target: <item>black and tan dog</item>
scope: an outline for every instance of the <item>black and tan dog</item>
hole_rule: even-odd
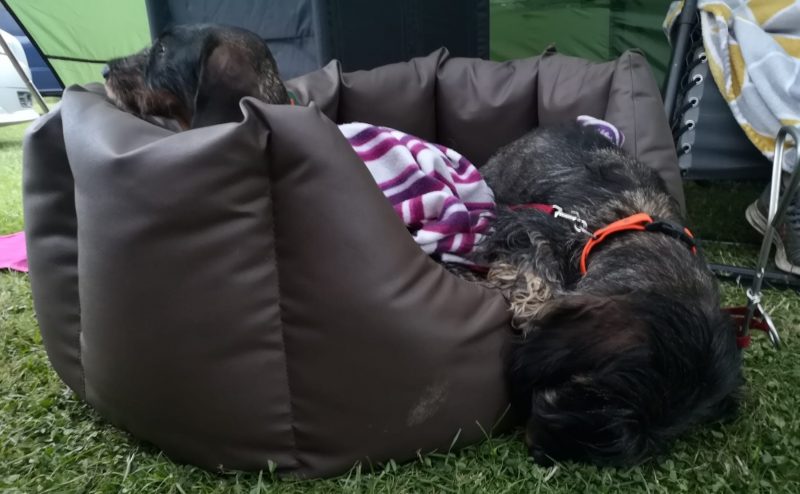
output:
[[[241,116],[238,104],[242,97],[251,96],[272,104],[288,104],[290,100],[285,87],[280,79],[276,63],[266,43],[257,34],[236,27],[204,24],[200,25],[179,25],[165,31],[147,48],[134,55],[110,61],[103,71],[107,94],[122,109],[141,116],[158,116],[176,120],[183,129],[195,128],[238,120]]]
[[[481,170],[499,203],[494,231],[483,246],[482,261],[490,266],[488,281],[502,289],[509,298],[520,337],[513,347],[507,369],[514,407],[527,418],[526,437],[532,457],[546,464],[552,459],[576,459],[600,464],[623,465],[638,463],[663,451],[670,441],[694,425],[731,416],[737,409],[742,382],[741,361],[732,319],[721,310],[717,282],[697,252],[676,204],[656,172],[630,157],[596,131],[576,125],[537,129],[500,150]],[[555,218],[548,210],[502,207],[529,203],[555,204],[577,214],[586,224]]]
[[[702,260],[690,250],[680,229],[661,225],[660,231],[617,233],[592,249],[585,275],[580,273],[580,258],[588,237],[569,224],[536,209],[509,210],[500,206],[494,229],[479,260],[489,265],[488,281],[506,293],[521,335],[509,357],[508,374],[514,405],[527,417],[529,449],[536,460],[573,459],[605,464],[632,464],[650,457],[690,426],[731,414],[737,407],[742,367],[731,321],[721,312],[716,282]],[[150,49],[109,63],[104,73],[108,93],[118,106],[137,114],[175,118],[186,129],[241,119],[238,103],[242,96],[253,96],[269,103],[290,103],[269,50],[257,35],[235,28],[205,25],[175,27],[158,38]],[[646,213],[658,221],[682,225],[677,206],[656,174],[620,151],[593,130],[576,127],[537,130],[504,148],[481,170],[500,204],[546,203],[577,211],[591,232],[633,214]]]

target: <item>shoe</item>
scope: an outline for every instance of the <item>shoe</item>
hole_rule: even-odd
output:
[[[776,247],[775,264],[782,271],[800,275],[800,202],[796,195],[788,206],[783,223],[779,225],[773,238],[773,242]],[[745,216],[750,225],[762,234],[766,233],[770,187],[768,185],[757,200],[747,207]],[[785,179],[781,181],[781,194],[784,188]],[[788,175],[784,174],[784,179],[788,178]]]

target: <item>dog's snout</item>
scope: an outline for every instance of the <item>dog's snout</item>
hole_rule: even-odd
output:
[[[108,79],[110,72],[110,68],[108,64],[106,64],[102,67],[101,72],[101,74],[104,79]]]

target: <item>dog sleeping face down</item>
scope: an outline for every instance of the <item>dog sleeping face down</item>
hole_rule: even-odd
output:
[[[108,96],[122,109],[141,116],[156,116],[174,119],[185,129],[235,121],[241,118],[238,102],[242,97],[251,96],[272,104],[289,104],[289,96],[279,77],[277,66],[267,45],[259,36],[249,31],[233,27],[206,24],[202,25],[181,25],[168,29],[157,38],[150,47],[130,56],[110,61],[103,71]]]
[[[733,322],[721,309],[717,282],[702,258],[680,234],[685,224],[676,201],[669,195],[660,177],[595,131],[576,125],[536,129],[498,151],[481,170],[498,203],[494,229],[483,246],[480,262],[489,266],[488,279],[507,296],[519,335],[510,352],[506,369],[513,408],[526,420],[526,439],[535,461],[546,464],[554,460],[577,460],[606,465],[632,465],[661,453],[676,438],[694,426],[730,416],[737,410],[743,378]],[[572,223],[537,209],[504,207],[526,203],[555,204],[580,214],[590,233],[638,213],[646,213],[655,221],[675,225],[674,230],[624,231],[608,236],[591,251],[583,274],[580,260],[590,235],[576,230]]]

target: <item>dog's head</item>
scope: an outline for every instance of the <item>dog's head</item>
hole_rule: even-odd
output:
[[[107,94],[121,108],[141,116],[157,116],[176,119],[183,128],[193,128],[228,122],[236,121],[242,116],[237,103],[242,97],[251,96],[272,104],[289,104],[289,96],[279,77],[275,61],[265,42],[257,35],[244,29],[215,25],[184,25],[171,28],[160,35],[151,46],[134,55],[110,61],[103,71]]]
[[[740,352],[736,346],[732,321],[718,309],[709,312],[658,296],[633,294],[624,298],[577,295],[554,300],[545,306],[532,329],[511,351],[508,370],[513,406],[527,418],[526,441],[535,461],[546,465],[555,460],[572,460],[619,466],[638,464],[658,454],[677,436],[693,425],[720,419],[733,414],[737,410],[742,379]]]

